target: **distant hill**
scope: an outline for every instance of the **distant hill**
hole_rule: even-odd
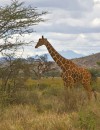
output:
[[[64,57],[71,60],[76,64],[85,68],[100,68],[99,64],[98,66],[97,63],[98,62],[100,62],[100,53],[93,54],[88,56],[84,56],[80,54],[78,54],[72,51],[62,51],[60,54]],[[57,64],[52,60],[54,59],[50,59],[50,54],[48,60],[48,61],[52,63],[52,68],[54,68],[58,70],[60,70],[60,69]],[[6,60],[4,59],[7,57],[1,57],[0,59],[0,63],[2,63],[6,64]],[[79,58],[72,58],[74,57],[81,57]],[[15,60],[13,57],[12,60]],[[33,56],[32,58],[34,58]],[[23,60],[25,60],[24,58]]]
[[[87,56],[79,58],[71,59],[73,62],[82,67],[87,68],[100,68],[98,64],[97,66],[97,62],[100,61],[100,53],[95,53],[97,54],[94,54]],[[52,62],[53,66],[53,68],[59,69],[60,71],[60,69],[55,62]]]
[[[86,68],[100,68],[98,64],[97,66],[97,62],[100,62],[100,53],[93,54],[88,56],[85,56],[81,54],[78,54],[74,52],[69,50],[70,51],[63,51],[59,52],[62,56],[66,58],[71,60],[78,65],[83,67]],[[48,59],[48,61],[52,62],[52,67],[56,69],[59,69],[58,65],[53,61],[52,57],[48,54],[47,53]]]
[[[66,51],[59,51],[59,54],[66,58],[70,59],[83,57],[85,55],[80,54],[70,50]],[[48,59],[49,61],[53,61],[52,56],[51,58],[50,54],[47,54]]]
[[[100,62],[100,53],[95,53],[97,54],[94,54],[87,56],[79,58],[72,59],[72,61],[80,66],[87,68],[99,68],[99,65],[97,65],[97,62]]]

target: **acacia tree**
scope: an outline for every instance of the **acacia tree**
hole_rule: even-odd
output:
[[[6,56],[5,61],[6,62],[0,63],[0,79],[2,79],[2,84],[0,87],[0,94],[2,98],[4,97],[5,99],[6,95],[5,97],[6,91],[8,96],[9,92],[8,94],[7,90],[10,87],[13,87],[13,89],[11,88],[11,92],[14,89],[15,92],[15,90],[17,82],[21,83],[23,82],[19,80],[26,80],[26,72],[30,72],[26,69],[28,69],[28,64],[27,66],[25,62],[21,62],[21,60],[13,60],[12,56],[13,57],[14,57],[17,49],[20,47],[22,47],[31,43],[31,41],[26,42],[28,41],[23,40],[24,38],[23,39],[24,34],[29,34],[34,32],[34,26],[40,23],[46,21],[41,17],[47,13],[48,12],[42,11],[38,11],[37,8],[36,8],[29,6],[24,6],[26,5],[22,2],[17,1],[19,0],[13,0],[15,1],[11,1],[11,3],[7,5],[3,6],[0,7],[0,53],[5,55],[2,56]],[[13,54],[12,51],[9,55],[8,52],[9,50],[13,50]],[[9,80],[10,81],[13,80],[13,83],[9,84]],[[21,87],[21,85],[18,86]]]
[[[33,32],[34,30],[31,28],[35,25],[36,25],[41,22],[44,22],[44,20],[41,16],[47,13],[48,12],[41,11],[43,12],[38,11],[37,8],[32,7],[30,6],[26,7],[23,2],[19,2],[18,0],[14,0],[16,1],[12,1],[10,5],[2,6],[0,8],[0,52],[3,52],[1,51],[6,50],[14,48],[27,44],[25,41],[21,41],[19,38],[19,36],[22,36],[24,34],[28,34]],[[11,43],[11,38],[12,40],[14,37],[14,41],[13,39],[12,42]]]
[[[1,54],[5,54],[7,62],[9,62],[11,64],[10,66],[14,65],[12,63],[14,62],[10,61],[13,59],[10,57],[14,57],[17,49],[22,46],[23,47],[25,45],[30,44],[31,41],[27,43],[26,41],[22,40],[21,40],[24,34],[29,34],[34,32],[33,27],[39,23],[45,21],[41,16],[46,14],[48,12],[41,11],[43,12],[38,11],[37,8],[36,8],[29,6],[25,6],[23,2],[19,2],[18,0],[13,0],[9,5],[3,6],[0,7],[0,50]],[[13,49],[13,53],[8,55],[6,51]],[[9,77],[7,79],[10,77],[8,76],[12,73],[9,73],[9,75],[5,77]],[[9,67],[8,68],[9,70]]]
[[[34,74],[37,80],[40,80],[43,75],[43,73],[44,73],[50,69],[50,66],[47,61],[47,55],[45,54],[40,56],[37,55],[33,58],[31,57],[27,59],[29,63],[31,72]]]

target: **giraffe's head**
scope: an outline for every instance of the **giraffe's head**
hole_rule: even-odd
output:
[[[39,39],[35,47],[35,48],[39,48],[38,47],[46,44],[47,40],[47,39],[42,36],[43,37]]]

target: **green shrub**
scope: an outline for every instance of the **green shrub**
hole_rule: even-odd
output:
[[[100,69],[96,69],[92,68],[93,69],[89,69],[90,72],[92,76],[92,80],[95,81],[97,77],[100,77]]]
[[[79,118],[78,123],[80,124],[78,124],[80,129],[83,130],[83,129],[86,130],[96,130],[96,119],[95,114],[91,111],[86,112],[86,113],[82,111],[79,113]]]

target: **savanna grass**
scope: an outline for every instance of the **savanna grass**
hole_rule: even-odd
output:
[[[50,130],[99,130],[100,128],[100,96],[98,91],[98,101],[97,99],[96,103],[94,99],[91,103],[88,102],[86,93],[82,87],[76,88],[70,91],[64,88],[62,80],[59,78],[51,79],[53,78],[47,78],[45,79],[41,79],[39,82],[39,86],[37,80],[28,79],[28,81],[24,84],[26,84],[26,88],[24,91],[22,90],[15,93],[15,101],[11,104],[10,104],[3,109],[0,109],[0,130]],[[98,89],[99,88],[95,89],[98,90]]]

